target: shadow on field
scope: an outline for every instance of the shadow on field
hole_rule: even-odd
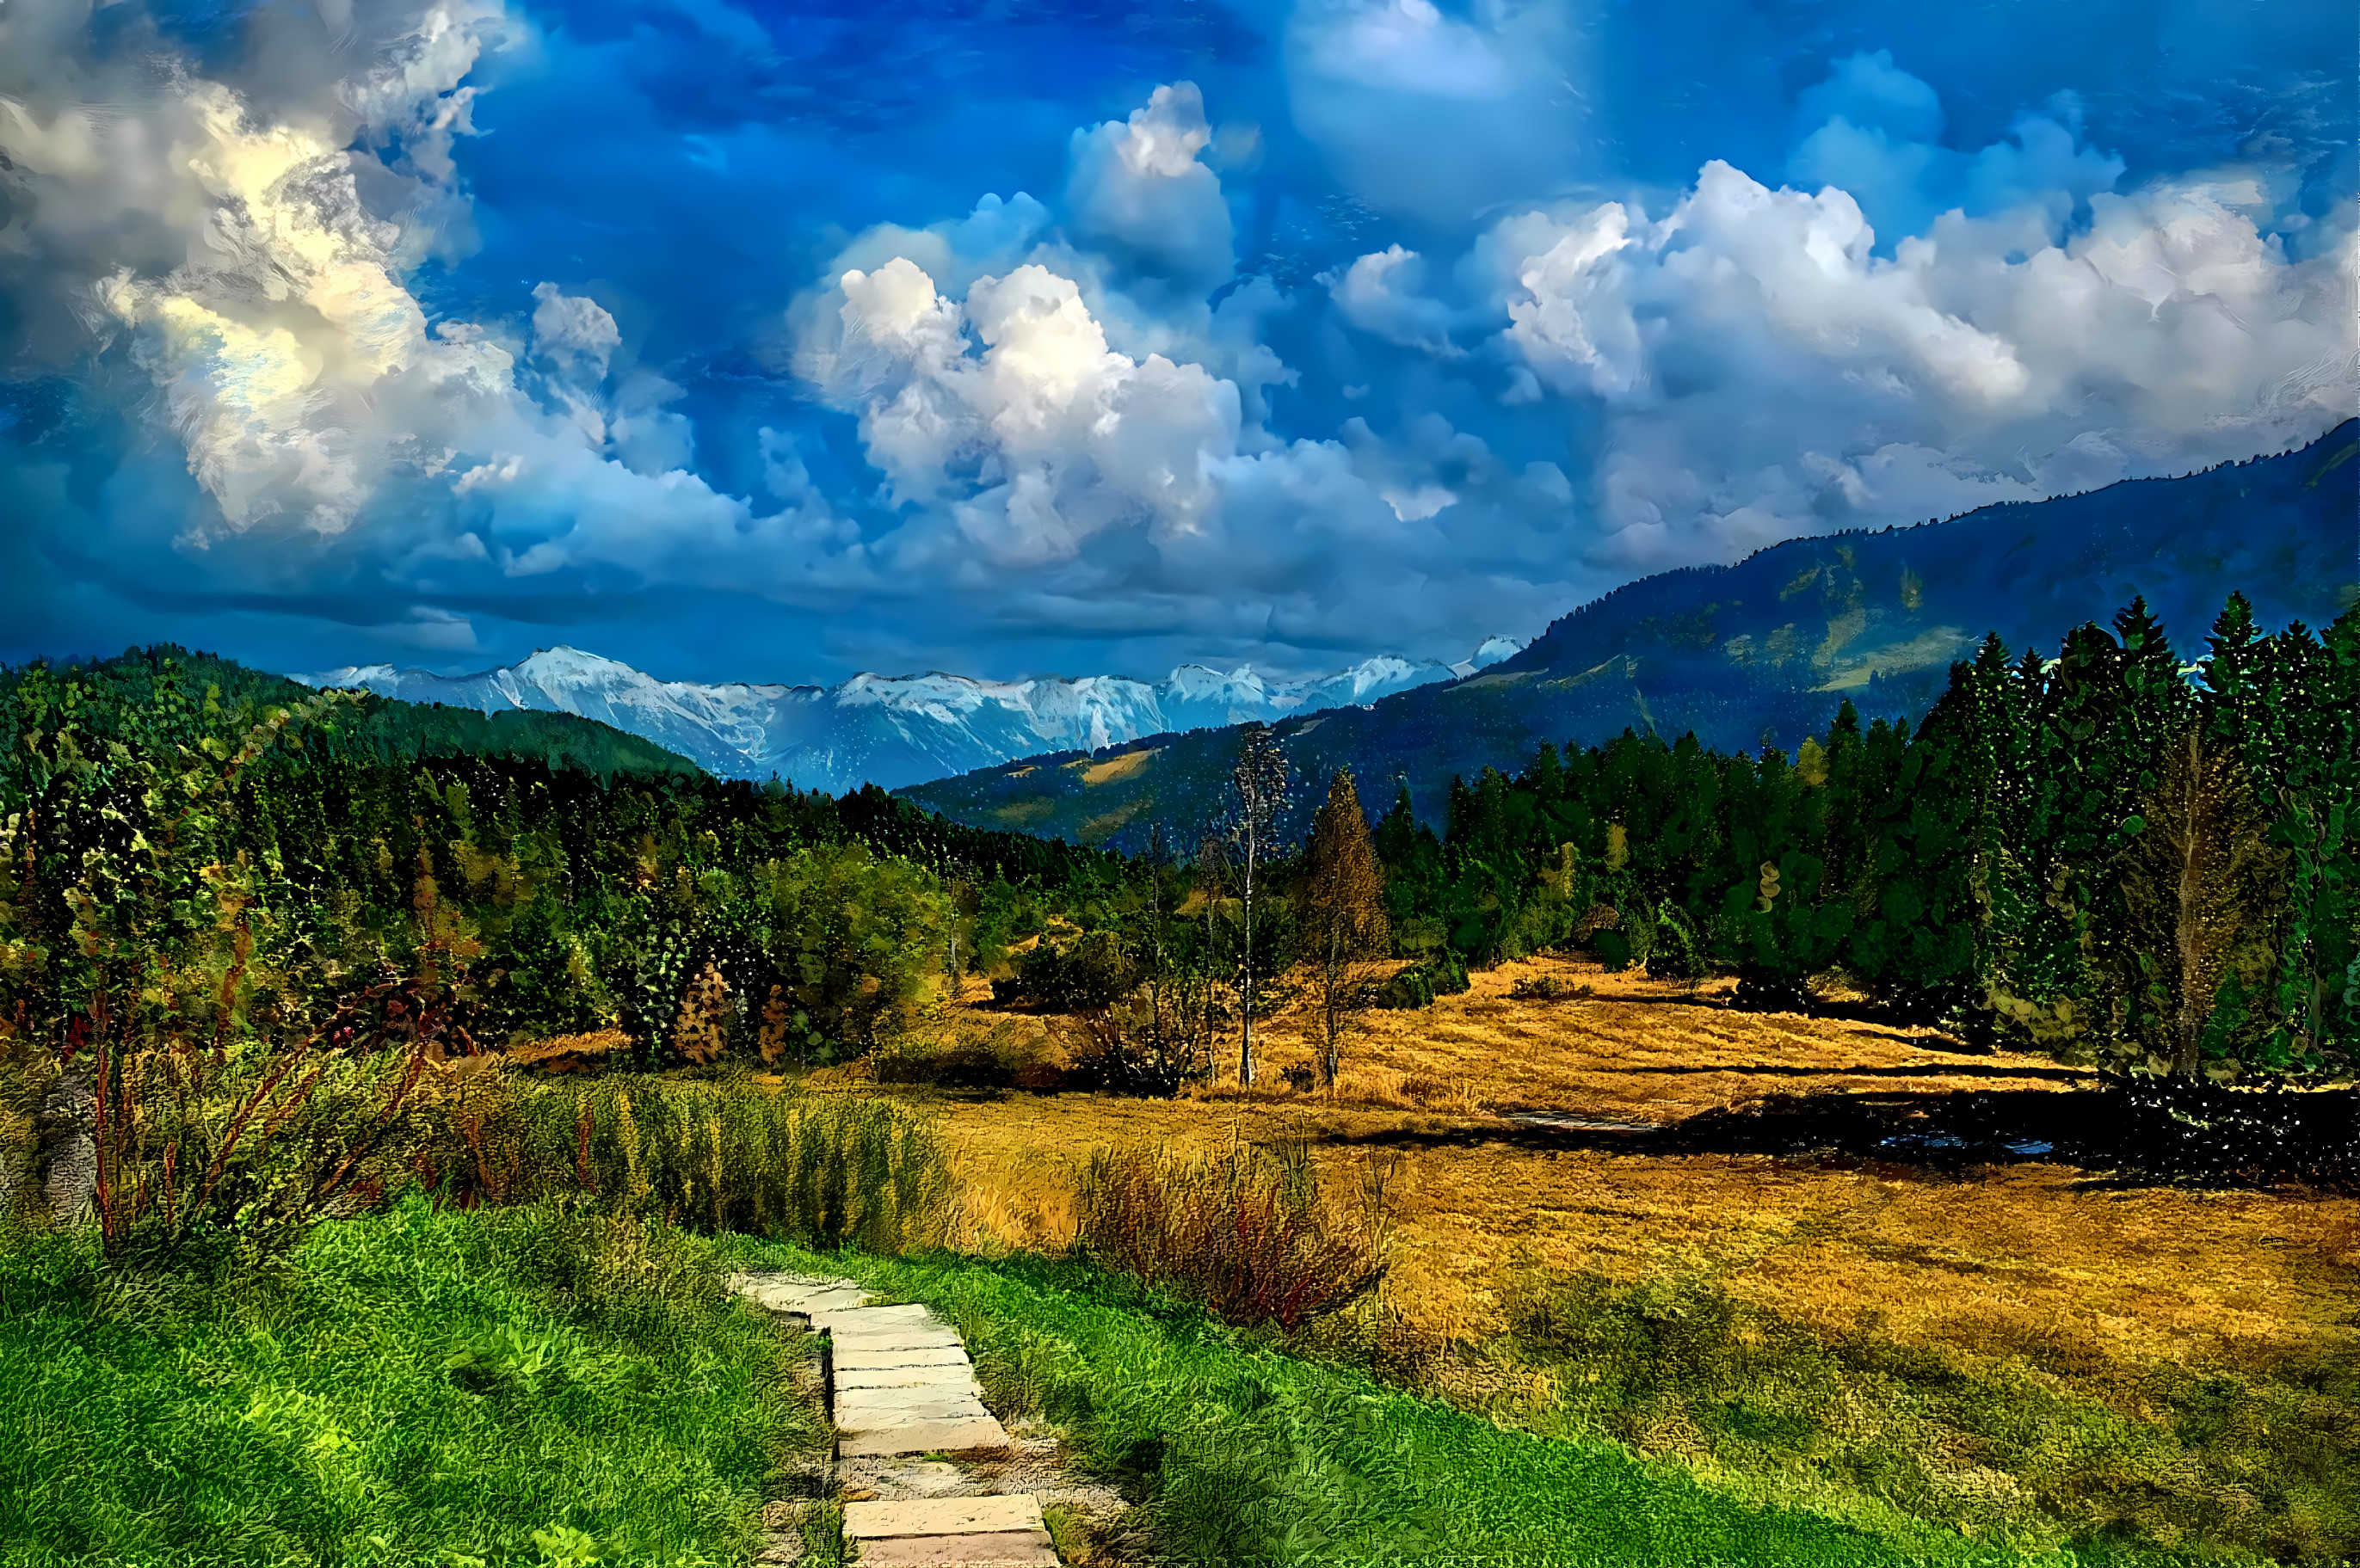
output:
[[[1960,1077],[2017,1080],[2033,1079],[2066,1082],[2084,1082],[2092,1075],[2085,1071],[2060,1067],[2024,1067],[1995,1064],[1972,1065],[1941,1062],[1922,1064],[1832,1066],[1754,1063],[1719,1065],[1688,1065],[1584,1066],[1584,1075],[1706,1075],[1722,1073],[1773,1077]]]
[[[2073,1090],[1958,1090],[1940,1093],[1771,1094],[1739,1105],[1712,1108],[1667,1125],[1628,1122],[1567,1110],[1510,1109],[1500,1112],[1509,1127],[1469,1125],[1439,1129],[1398,1128],[1336,1138],[1336,1141],[1396,1149],[1505,1147],[1538,1151],[1574,1149],[1664,1156],[1753,1154],[1802,1160],[1838,1170],[1885,1166],[1955,1175],[1978,1166],[2041,1162],[2071,1164],[2092,1173],[2092,1189],[2152,1184],[2269,1188],[2294,1181],[2329,1191],[2360,1191],[2360,1091],[2245,1091],[2134,1081]]]

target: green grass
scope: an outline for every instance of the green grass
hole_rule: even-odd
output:
[[[415,1197],[373,1217],[322,1223],[278,1261],[230,1242],[155,1270],[101,1269],[88,1238],[50,1234],[0,1245],[0,1560],[13,1565],[426,1564],[544,1565],[743,1563],[758,1539],[753,1519],[786,1465],[820,1438],[792,1384],[803,1337],[723,1297],[714,1244],[662,1226],[537,1207],[439,1214]]]
[[[941,1311],[965,1336],[994,1408],[1008,1415],[1038,1411],[1064,1428],[1071,1454],[1087,1469],[1115,1478],[1149,1508],[1174,1563],[1230,1568],[1751,1568],[2071,1564],[2090,1559],[1974,1541],[1897,1517],[1877,1530],[1801,1510],[1754,1507],[1710,1490],[1677,1464],[1645,1460],[1608,1441],[1554,1440],[1502,1428],[1441,1403],[1382,1387],[1351,1369],[1283,1354],[1269,1336],[1225,1328],[1203,1314],[1084,1263],[1037,1258],[887,1260],[739,1238],[728,1245],[743,1265],[833,1271]]]
[[[1523,1276],[1509,1295],[1510,1333],[1486,1350],[1496,1365],[1546,1374],[1544,1396],[1501,1402],[1501,1414],[1537,1432],[1609,1437],[1683,1458],[1753,1495],[1829,1504],[1863,1498],[1992,1538],[2125,1543],[2177,1552],[2191,1561],[2335,1565],[2360,1551],[2360,1369],[2323,1356],[2253,1357],[2249,1367],[2111,1368],[2069,1333],[2048,1340],[2005,1337],[1973,1354],[1950,1345],[1897,1345],[1868,1325],[1832,1336],[1741,1302],[1705,1280],[1616,1281]]]

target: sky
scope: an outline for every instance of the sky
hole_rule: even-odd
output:
[[[0,0],[0,661],[171,641],[289,672],[382,661],[458,673],[570,643],[676,680],[835,681],[857,671],[1160,676],[1184,660],[1308,674],[1383,652],[1458,660],[1491,634],[1523,637],[1622,582],[1814,533],[1917,521],[2287,449],[2355,412],[2355,34],[2348,0],[1266,0],[512,3],[508,0]]]

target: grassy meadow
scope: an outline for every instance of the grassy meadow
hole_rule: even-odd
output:
[[[2360,1544],[2360,1201],[2299,1191],[2203,1191],[2156,1185],[2031,1158],[1958,1168],[1804,1151],[1644,1151],[1623,1133],[1529,1126],[1502,1115],[1546,1108],[1592,1124],[1674,1120],[1743,1109],[1767,1096],[1914,1098],[1965,1090],[2027,1096],[2070,1093],[2079,1075],[2045,1057],[1967,1053],[1942,1034],[1875,1021],[1721,1009],[1714,992],[1552,958],[1502,965],[1424,1013],[1363,1013],[1336,1095],[1290,1089],[1284,1071],[1312,1055],[1303,1016],[1273,1020],[1260,1083],[1241,1091],[1231,1074],[1177,1101],[887,1083],[880,1091],[938,1110],[967,1195],[962,1243],[978,1253],[1057,1252],[1075,1236],[1074,1184],[1093,1149],[1145,1146],[1202,1155],[1238,1141],[1301,1148],[1335,1193],[1382,1191],[1389,1255],[1381,1327],[1328,1330],[1362,1364],[1515,1428],[1617,1443],[1688,1469],[1725,1495],[1868,1519],[1932,1521],[1992,1539],[2311,1563],[2342,1561]],[[1053,1082],[1064,1021],[1000,1011],[974,999],[943,1017],[937,1058],[1000,1057],[1011,1079]],[[816,1073],[813,1087],[920,1073],[889,1057],[877,1068]]]

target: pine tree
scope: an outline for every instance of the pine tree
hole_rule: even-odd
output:
[[[2122,885],[2129,907],[2133,952],[2145,978],[2142,1016],[2152,1018],[2174,1073],[2186,1079],[2198,1076],[2205,1026],[2212,1016],[2238,939],[2262,921],[2280,856],[2263,840],[2266,822],[2236,756],[2191,725],[2168,751],[2158,788],[2140,798],[2141,813],[2125,824],[2133,833]]]
[[[1390,941],[1384,903],[1384,879],[1349,771],[1340,768],[1334,776],[1327,801],[1317,814],[1306,859],[1304,890],[1304,946],[1318,975],[1324,1037],[1320,1066],[1322,1083],[1332,1090],[1336,1083],[1346,1010],[1367,977],[1364,966],[1385,952]]]

